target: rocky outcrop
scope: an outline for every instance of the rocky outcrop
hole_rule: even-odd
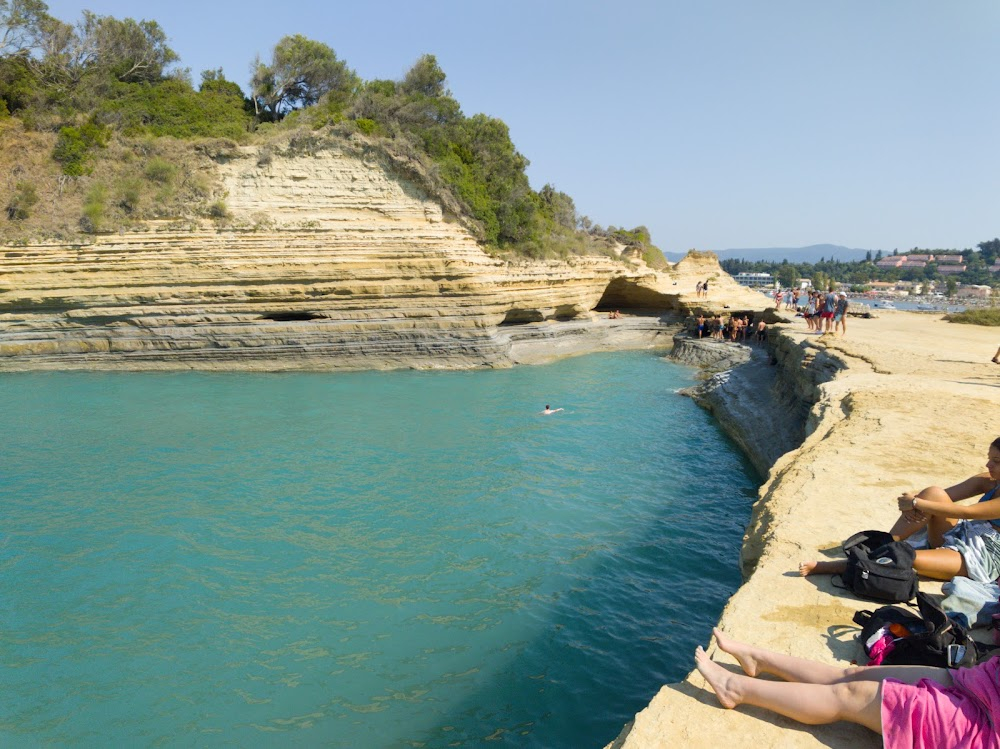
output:
[[[740,288],[720,270],[714,256],[695,257],[661,273],[611,257],[575,257],[562,261],[501,260],[485,254],[468,228],[396,163],[376,151],[317,141],[308,148],[263,152],[255,148],[233,148],[218,158],[216,179],[225,187],[226,224],[151,223],[136,231],[97,236],[85,244],[42,243],[0,248],[0,369],[79,368],[260,368],[265,369],[507,366],[517,359],[511,348],[530,339],[580,341],[581,323],[602,321],[608,308],[653,315],[658,324],[643,338],[635,327],[618,331],[645,344],[675,328],[693,310],[695,277],[713,277],[716,296],[748,294],[758,306],[764,297]],[[614,327],[603,325],[598,339],[614,334]]]
[[[750,360],[754,349],[748,344],[708,338],[695,338],[686,333],[675,336],[672,349],[669,357],[679,363],[700,368],[709,372],[729,370]]]
[[[889,528],[897,514],[896,496],[932,484],[951,483],[982,470],[988,444],[996,435],[996,366],[989,361],[997,347],[992,329],[949,324],[939,319],[899,312],[884,318],[852,321],[846,338],[811,335],[798,320],[771,332],[768,367],[774,374],[770,390],[777,405],[801,426],[796,446],[775,460],[755,502],[742,549],[744,583],[724,609],[719,625],[733,637],[786,653],[844,667],[862,655],[854,639],[853,613],[870,605],[833,586],[829,577],[800,577],[796,572],[800,560],[836,557],[841,540],[863,528]],[[642,749],[676,747],[825,747],[875,749],[883,742],[869,730],[845,722],[812,728],[752,707],[723,710],[696,670],[684,682],[666,685],[611,745],[617,749]],[[720,420],[741,443],[767,441],[772,428],[761,425],[761,410],[749,409]],[[758,361],[754,359],[732,370],[727,382],[716,387],[724,400],[743,400],[733,383]],[[740,670],[733,659],[710,646],[711,657],[735,671]],[[933,592],[939,585],[921,580],[921,589]]]

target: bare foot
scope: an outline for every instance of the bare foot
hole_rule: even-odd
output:
[[[727,636],[718,628],[714,628],[713,633],[720,649],[736,658],[745,673],[751,677],[756,677],[759,671],[756,659],[752,654],[753,647],[745,643],[740,642]]]
[[[696,667],[714,691],[721,706],[727,709],[732,709],[741,703],[738,687],[739,679],[747,678],[732,673],[710,659],[706,652],[699,645],[695,653]]]
[[[815,569],[818,563],[817,561],[808,561],[800,563],[799,567],[799,571],[800,575],[804,577],[810,575]]]

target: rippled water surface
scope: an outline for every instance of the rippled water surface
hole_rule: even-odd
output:
[[[703,412],[673,390],[689,384],[691,373],[646,352],[579,357],[548,366],[486,372],[314,374],[21,374],[0,376],[0,630],[0,746],[75,745],[422,747],[456,746],[603,747],[664,682],[681,678],[739,580],[736,557],[757,479]],[[551,416],[538,415],[546,402],[566,410]]]

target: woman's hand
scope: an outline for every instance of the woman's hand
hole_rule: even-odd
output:
[[[904,492],[898,499],[898,507],[908,522],[923,522],[927,520],[927,516],[922,512],[916,509],[914,505],[916,498],[908,492]]]

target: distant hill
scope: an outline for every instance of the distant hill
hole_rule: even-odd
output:
[[[795,248],[774,248],[730,249],[718,251],[713,251],[719,258],[720,262],[728,259],[741,259],[751,261],[779,262],[786,259],[790,262],[799,263],[812,263],[817,262],[822,258],[829,259],[834,258],[841,261],[852,261],[865,259],[868,249],[855,249],[829,244],[818,244],[805,247]],[[683,257],[686,253],[668,253],[664,253],[669,261],[675,262]]]

